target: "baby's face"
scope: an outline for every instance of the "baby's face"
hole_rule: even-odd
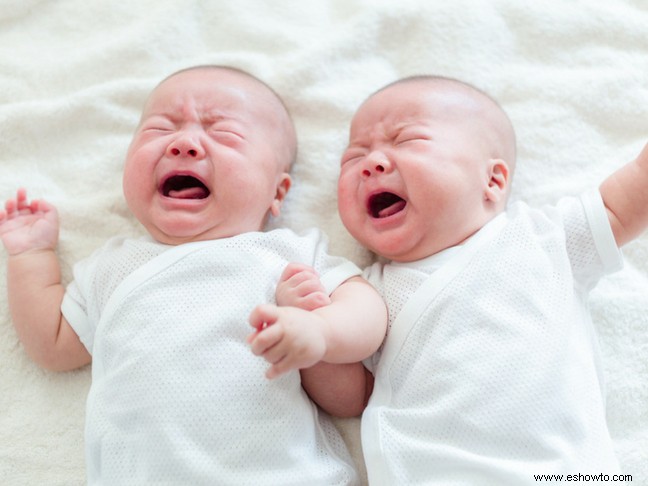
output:
[[[474,101],[463,93],[445,89],[432,89],[429,85],[412,82],[391,86],[369,98],[360,108],[352,120],[349,145],[342,158],[338,190],[338,201],[341,218],[349,232],[361,243],[376,253],[394,261],[411,261],[420,259],[463,241],[484,224],[485,187],[489,184],[489,144],[480,133],[480,122],[476,120]]]
[[[130,209],[156,240],[168,244],[227,237],[251,231],[261,230],[270,211],[276,213],[290,182],[281,148],[282,131],[277,128],[280,124],[279,105],[261,86],[237,73],[211,69],[198,69],[179,73],[162,82],[149,97],[127,155],[123,179],[124,194]]]

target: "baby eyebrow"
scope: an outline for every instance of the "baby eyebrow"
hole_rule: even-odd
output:
[[[352,155],[364,153],[368,151],[368,147],[354,145],[350,145],[344,150],[343,155],[345,155],[354,154]]]
[[[364,149],[368,148],[370,144],[368,142],[364,141],[353,140],[351,141],[350,141],[345,150],[356,149]]]
[[[399,134],[404,131],[411,130],[424,130],[429,129],[429,125],[421,121],[408,121],[400,123],[393,127],[393,130],[391,131],[391,135],[395,136]]]
[[[140,126],[143,127],[148,127],[152,126],[161,125],[168,127],[175,126],[175,122],[170,118],[166,116],[158,114],[152,114],[141,119]]]
[[[226,121],[236,121],[234,117],[230,116],[229,117],[222,113],[219,112],[215,113],[207,113],[200,116],[200,120],[203,125],[211,125]]]
[[[343,165],[350,161],[355,159],[359,157],[363,157],[369,150],[366,148],[355,146],[348,146],[341,155],[340,160],[340,164]]]

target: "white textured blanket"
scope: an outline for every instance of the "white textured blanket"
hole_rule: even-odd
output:
[[[355,108],[371,91],[397,78],[417,73],[433,73],[462,78],[492,93],[511,115],[519,135],[519,159],[513,198],[540,205],[598,184],[607,174],[636,155],[648,138],[648,4],[642,0],[521,2],[517,0],[470,1],[264,0],[134,0],[127,2],[72,0],[2,0],[0,7],[0,200],[12,196],[19,185],[27,187],[31,196],[46,198],[59,207],[62,226],[59,250],[66,282],[71,278],[71,265],[113,234],[140,232],[121,197],[121,164],[146,94],[161,78],[179,68],[204,63],[230,64],[247,70],[267,81],[283,96],[294,117],[300,141],[298,162],[294,169],[294,182],[281,223],[299,229],[316,224],[329,234],[333,250],[365,264],[370,256],[347,235],[336,214],[335,186],[339,157],[345,145],[348,123]],[[84,403],[90,380],[90,370],[59,374],[42,371],[26,357],[10,321],[6,300],[4,253],[0,255],[0,484],[84,484],[83,445]],[[624,472],[633,476],[633,484],[648,484],[648,233],[625,248],[626,269],[603,280],[592,294],[591,307],[600,336],[605,365],[609,425]],[[359,461],[358,420],[339,422]]]

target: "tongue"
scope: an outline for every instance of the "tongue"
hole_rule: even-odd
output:
[[[378,218],[384,218],[390,216],[399,212],[406,206],[406,202],[402,199],[394,203],[389,206],[382,209],[378,213]]]
[[[175,190],[170,190],[168,194],[169,197],[181,199],[200,199],[206,197],[205,189],[201,187],[188,187],[183,189]]]

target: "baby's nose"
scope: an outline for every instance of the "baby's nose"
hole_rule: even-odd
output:
[[[378,151],[374,151],[367,156],[365,160],[365,165],[362,171],[362,175],[365,177],[369,177],[381,173],[388,172],[391,168],[391,163],[384,153]]]
[[[172,147],[174,148],[171,148],[171,154],[177,156],[182,154],[183,152],[182,150],[176,147]],[[193,149],[188,149],[185,153],[191,157],[196,157],[197,155],[197,150]]]
[[[375,164],[375,166],[363,169],[363,174],[365,177],[369,177],[375,173],[381,173],[385,172],[385,167],[381,164]]]
[[[174,140],[167,148],[167,155],[171,157],[185,157],[189,158],[200,159],[204,157],[204,150],[198,140],[194,137],[187,135],[181,135]]]

